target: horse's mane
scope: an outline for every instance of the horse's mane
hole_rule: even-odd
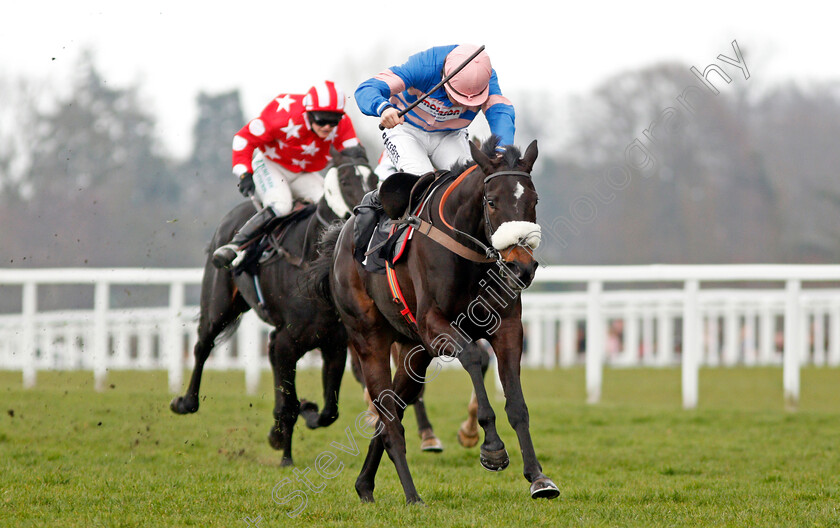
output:
[[[521,153],[518,147],[510,145],[504,147],[501,157],[508,168],[513,168],[518,162],[521,157]],[[488,139],[481,144],[481,151],[490,158],[494,158],[500,153],[496,149],[501,139],[496,135],[491,135]],[[466,162],[456,163],[449,170],[454,174],[459,174],[468,168],[476,164],[473,160]]]
[[[363,145],[360,144],[355,146],[347,148],[341,151],[342,156],[353,158],[362,158],[367,160],[367,156],[366,151]]]

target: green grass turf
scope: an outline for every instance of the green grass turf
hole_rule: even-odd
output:
[[[357,382],[345,375],[338,423],[312,432],[297,422],[294,455],[298,470],[310,469],[311,483],[324,489],[315,494],[296,481],[292,468],[279,468],[280,456],[266,443],[274,400],[269,374],[265,373],[257,396],[245,395],[243,373],[206,372],[200,412],[180,417],[169,412],[165,373],[110,372],[106,392],[94,392],[92,373],[39,372],[37,388],[23,390],[19,372],[0,373],[0,526],[202,526],[246,527],[245,518],[260,519],[259,527],[320,526],[840,526],[840,369],[803,369],[801,405],[795,413],[784,409],[780,368],[701,370],[699,409],[681,410],[679,369],[605,370],[602,404],[586,405],[583,369],[567,370],[522,372],[534,443],[544,470],[560,486],[560,497],[552,501],[531,501],[516,438],[506,421],[503,402],[493,396],[499,430],[511,456],[511,465],[502,473],[488,473],[478,464],[478,448],[464,449],[455,441],[455,431],[465,416],[470,389],[465,372],[445,371],[427,387],[426,401],[430,417],[447,449],[440,455],[420,453],[413,411],[407,411],[408,459],[416,485],[428,507],[407,506],[392,463],[384,456],[377,481],[376,504],[360,504],[353,488],[367,445],[353,427],[354,418],[365,409]],[[278,496],[304,489],[308,503],[296,518],[289,517],[298,500],[281,505],[272,500],[272,489],[283,479],[291,479]],[[300,372],[299,395],[321,401],[319,372]],[[337,455],[331,470],[343,469],[330,481],[315,474],[315,459],[326,450]],[[349,427],[362,453],[355,456],[330,446],[332,442],[348,443],[344,428]]]

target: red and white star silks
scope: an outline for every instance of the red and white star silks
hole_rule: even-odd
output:
[[[304,94],[280,94],[265,107],[260,116],[252,120],[234,136],[232,162],[234,175],[240,176],[245,172],[253,172],[251,162],[255,148],[261,150],[267,158],[294,173],[309,172],[316,172],[324,169],[330,160],[329,152],[331,144],[339,151],[359,144],[350,118],[346,115],[326,139],[319,138],[311,129],[302,102]]]

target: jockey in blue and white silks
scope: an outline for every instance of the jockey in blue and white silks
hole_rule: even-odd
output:
[[[483,51],[451,79],[403,117],[397,115],[399,110],[403,110],[436,85],[447,75],[464,63],[478,48],[471,45],[450,45],[435,47],[411,56],[404,64],[392,67],[361,83],[355,92],[356,103],[364,114],[379,117],[384,129],[382,139],[392,164],[399,171],[421,174],[438,169],[449,169],[453,164],[471,159],[466,129],[481,110],[485,114],[492,133],[500,137],[500,147],[513,144],[515,130],[515,111],[510,101],[502,95],[496,73],[492,68],[487,54]]]

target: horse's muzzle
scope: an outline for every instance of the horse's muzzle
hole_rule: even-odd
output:
[[[502,252],[504,256],[502,271],[506,282],[509,287],[515,291],[519,291],[523,290],[529,286],[534,278],[538,263],[529,250],[521,246],[515,246],[508,251]]]

